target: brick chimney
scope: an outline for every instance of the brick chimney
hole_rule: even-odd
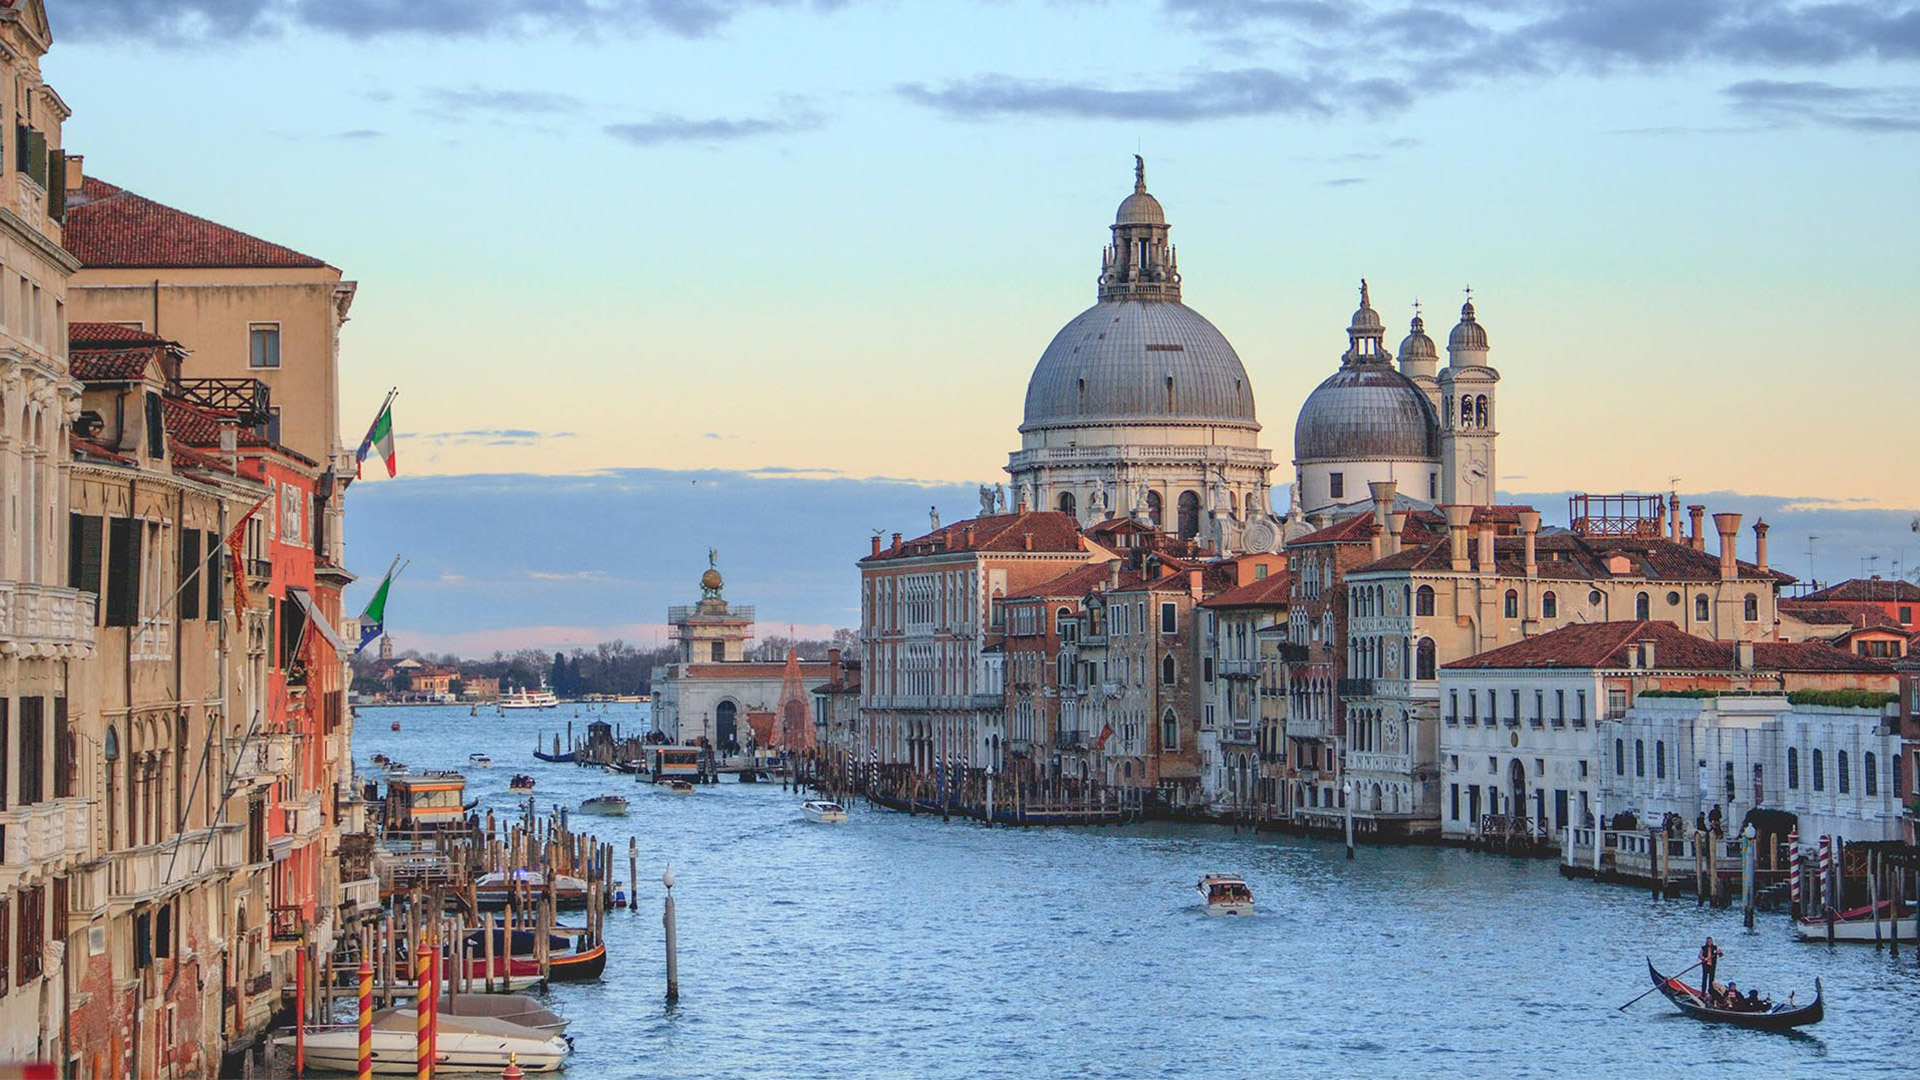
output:
[[[1738,577],[1737,558],[1737,534],[1743,516],[1737,513],[1719,513],[1714,515],[1714,519],[1720,542],[1720,576],[1723,581],[1733,581]]]
[[[1536,541],[1541,515],[1534,511],[1524,511],[1519,516],[1520,525],[1524,539],[1524,575],[1530,580],[1538,577]]]
[[[831,647],[828,651],[828,662],[830,667],[829,678],[829,687],[836,689],[842,687],[842,676],[841,649]]]
[[[1669,520],[1668,539],[1677,543],[1681,541],[1682,535],[1680,521],[1680,505],[1675,497],[1669,504]]]
[[[898,532],[894,532],[891,536],[891,548],[896,551],[901,548],[902,534]]]
[[[1702,505],[1695,504],[1688,507],[1691,523],[1691,534],[1687,542],[1692,549],[1698,551],[1704,551],[1704,538],[1702,534],[1703,522],[1706,507]]]
[[[67,192],[77,192],[82,188],[84,180],[83,155],[73,154],[65,157],[65,174],[62,180]]]
[[[1022,535],[1022,549],[1029,552],[1033,550],[1033,536],[1031,532],[1024,532]]]
[[[1188,586],[1191,598],[1197,602],[1204,598],[1203,572],[1198,569],[1189,569],[1188,574]]]
[[[1469,563],[1467,551],[1467,529],[1471,521],[1473,507],[1469,505],[1448,505],[1443,508],[1447,521],[1451,566],[1452,570],[1457,572],[1469,570]]]
[[[1491,522],[1484,522],[1478,533],[1478,572],[1483,575],[1492,575],[1495,570],[1495,528]]]
[[[1402,549],[1402,539],[1406,525],[1411,515],[1408,511],[1394,511],[1388,514],[1386,528],[1387,532],[1386,555],[1398,554]]]
[[[1752,527],[1755,536],[1756,552],[1756,564],[1763,573],[1768,571],[1768,532],[1770,527],[1765,523],[1764,519],[1758,519]]]

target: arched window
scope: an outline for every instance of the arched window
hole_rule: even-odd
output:
[[[1557,618],[1557,595],[1552,591],[1547,591],[1542,594],[1542,617],[1548,619]]]
[[[1797,748],[1789,747],[1787,751],[1787,785],[1790,790],[1799,790],[1799,757]]]
[[[1415,607],[1414,614],[1421,616],[1430,616],[1434,614],[1434,605],[1435,593],[1431,586],[1423,585],[1415,592]]]
[[[1070,492],[1061,492],[1058,499],[1058,512],[1071,515],[1077,513],[1077,504],[1075,496]]]
[[[1161,495],[1155,491],[1148,491],[1146,501],[1146,510],[1150,523],[1158,528],[1163,526],[1163,505]]]
[[[1462,394],[1460,400],[1460,427],[1465,428],[1472,426],[1472,416],[1473,410],[1472,395]]]
[[[1875,753],[1869,751],[1864,753],[1863,764],[1864,794],[1869,797],[1877,796],[1878,783],[1877,772],[1877,762]]]
[[[1759,620],[1759,608],[1757,596],[1753,593],[1745,594],[1743,606],[1743,616],[1745,621],[1753,622]]]
[[[1436,678],[1436,645],[1432,638],[1422,638],[1418,644],[1416,656],[1416,678],[1423,680],[1431,680]]]
[[[1176,667],[1174,657],[1170,654],[1163,658],[1161,666],[1161,681],[1163,685],[1172,685],[1176,680]]]
[[[1491,425],[1490,413],[1491,414],[1489,401],[1486,395],[1479,395],[1475,400],[1475,427],[1485,428]]]
[[[1196,492],[1189,490],[1181,493],[1178,500],[1178,535],[1183,539],[1190,539],[1198,534],[1200,527],[1200,499]]]
[[[1663,740],[1658,740],[1656,744],[1656,779],[1666,779],[1666,761],[1665,744]]]
[[[1812,751],[1811,765],[1812,777],[1812,789],[1816,792],[1824,791],[1825,786],[1823,751],[1817,748]]]
[[[1636,595],[1635,607],[1636,619],[1645,620],[1650,619],[1650,599],[1648,593],[1642,592]]]
[[[1624,776],[1624,740],[1616,738],[1615,743],[1615,754],[1616,776]]]
[[[1179,746],[1179,733],[1177,720],[1173,710],[1169,708],[1163,712],[1162,721],[1162,748],[1168,750],[1177,750]]]
[[[1848,753],[1844,750],[1839,750],[1836,757],[1836,776],[1838,793],[1847,795],[1850,791],[1850,779]]]
[[[1694,612],[1695,621],[1702,622],[1710,621],[1710,603],[1708,597],[1703,594],[1695,597]]]
[[[1509,619],[1519,618],[1519,598],[1516,590],[1509,589],[1505,592],[1504,603],[1504,609],[1505,617]]]
[[[1636,777],[1644,778],[1645,774],[1645,765],[1644,740],[1636,740],[1635,753]]]

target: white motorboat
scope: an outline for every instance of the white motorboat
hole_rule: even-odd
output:
[[[1212,916],[1231,915],[1251,915],[1254,909],[1254,898],[1250,889],[1240,876],[1226,874],[1207,874],[1199,880],[1196,887],[1203,901],[1207,914]]]
[[[531,794],[535,787],[535,780],[532,776],[525,774],[516,774],[510,780],[508,789],[509,793],[518,795]]]
[[[498,1019],[441,1014],[437,1024],[435,1072],[483,1072],[497,1075],[512,1062],[524,1072],[554,1072],[562,1067],[571,1048],[566,1039]],[[416,1013],[409,1009],[390,1009],[374,1015],[370,1054],[373,1073],[411,1075],[417,1067]],[[355,1025],[327,1025],[306,1027],[303,1040],[306,1062],[311,1068],[352,1073],[358,1068],[359,1036]],[[295,1033],[289,1031],[274,1038],[274,1045],[291,1051],[296,1041]]]
[[[388,776],[406,776],[411,774],[411,769],[407,764],[394,760],[389,760],[385,767],[385,771]]]
[[[835,802],[826,800],[810,800],[803,803],[802,812],[807,821],[819,823],[844,823],[849,819],[845,807]]]
[[[1873,943],[1893,940],[1897,933],[1900,942],[1914,942],[1920,939],[1920,926],[1916,926],[1916,913],[1911,905],[1903,905],[1896,913],[1890,900],[1881,900],[1878,905],[1880,919],[1877,935],[1873,906],[1864,906],[1836,914],[1833,925],[1833,941],[1838,942]],[[1823,915],[1796,921],[1793,930],[1797,940],[1821,943],[1827,942],[1827,922]]]
[[[557,696],[547,689],[529,690],[522,688],[510,690],[497,701],[497,708],[504,710],[550,709],[560,705]]]
[[[589,798],[582,803],[580,810],[582,814],[606,816],[622,816],[628,814],[629,804],[627,799],[617,794],[605,794]]]
[[[469,755],[469,763],[471,767],[478,768],[493,768],[493,762],[489,755],[482,753],[474,753]]]

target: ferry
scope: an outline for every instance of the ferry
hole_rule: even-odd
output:
[[[549,709],[558,707],[560,701],[550,690],[543,688],[538,690],[516,689],[510,690],[497,701],[498,709],[508,710]]]
[[[845,823],[848,819],[848,814],[844,807],[835,802],[826,800],[810,800],[802,804],[802,812],[807,821],[818,823]]]
[[[1237,875],[1219,874],[1207,874],[1198,881],[1196,888],[1202,899],[1207,914],[1211,916],[1234,915],[1251,915],[1254,909],[1253,894],[1243,879]]]
[[[628,814],[629,804],[627,799],[617,794],[608,794],[588,798],[582,803],[580,811],[583,814],[605,816],[622,816]]]

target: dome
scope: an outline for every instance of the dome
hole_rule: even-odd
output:
[[[1104,299],[1074,318],[1056,335],[1039,360],[1029,382],[1021,431],[1050,427],[1118,423],[1221,423],[1257,428],[1252,390],[1243,364],[1225,337],[1201,315],[1175,300]]]
[[[1416,314],[1412,320],[1409,333],[1400,344],[1398,351],[1398,359],[1403,362],[1411,360],[1438,360],[1437,348],[1431,337],[1425,332],[1423,319]]]
[[[1128,195],[1117,208],[1115,221],[1115,225],[1134,225],[1141,224],[1164,225],[1166,220],[1163,208],[1155,197],[1143,190]]]
[[[1483,327],[1477,323],[1475,310],[1470,300],[1462,306],[1460,322],[1453,328],[1449,338],[1449,350],[1485,350],[1489,349],[1487,336]]]
[[[710,569],[702,574],[700,581],[701,587],[705,590],[716,592],[723,588],[723,580],[721,574],[715,569]]]
[[[1367,282],[1363,278],[1360,285],[1361,296],[1359,308],[1355,312],[1350,322],[1349,331],[1350,336],[1362,336],[1369,333],[1384,334],[1384,324],[1376,311],[1371,308]]]
[[[1437,424],[1433,407],[1423,392],[1409,379],[1384,364],[1355,364],[1342,367],[1318,386],[1304,402],[1295,429],[1295,461],[1303,462],[1320,460],[1351,461],[1373,459],[1436,460],[1440,457]]]

